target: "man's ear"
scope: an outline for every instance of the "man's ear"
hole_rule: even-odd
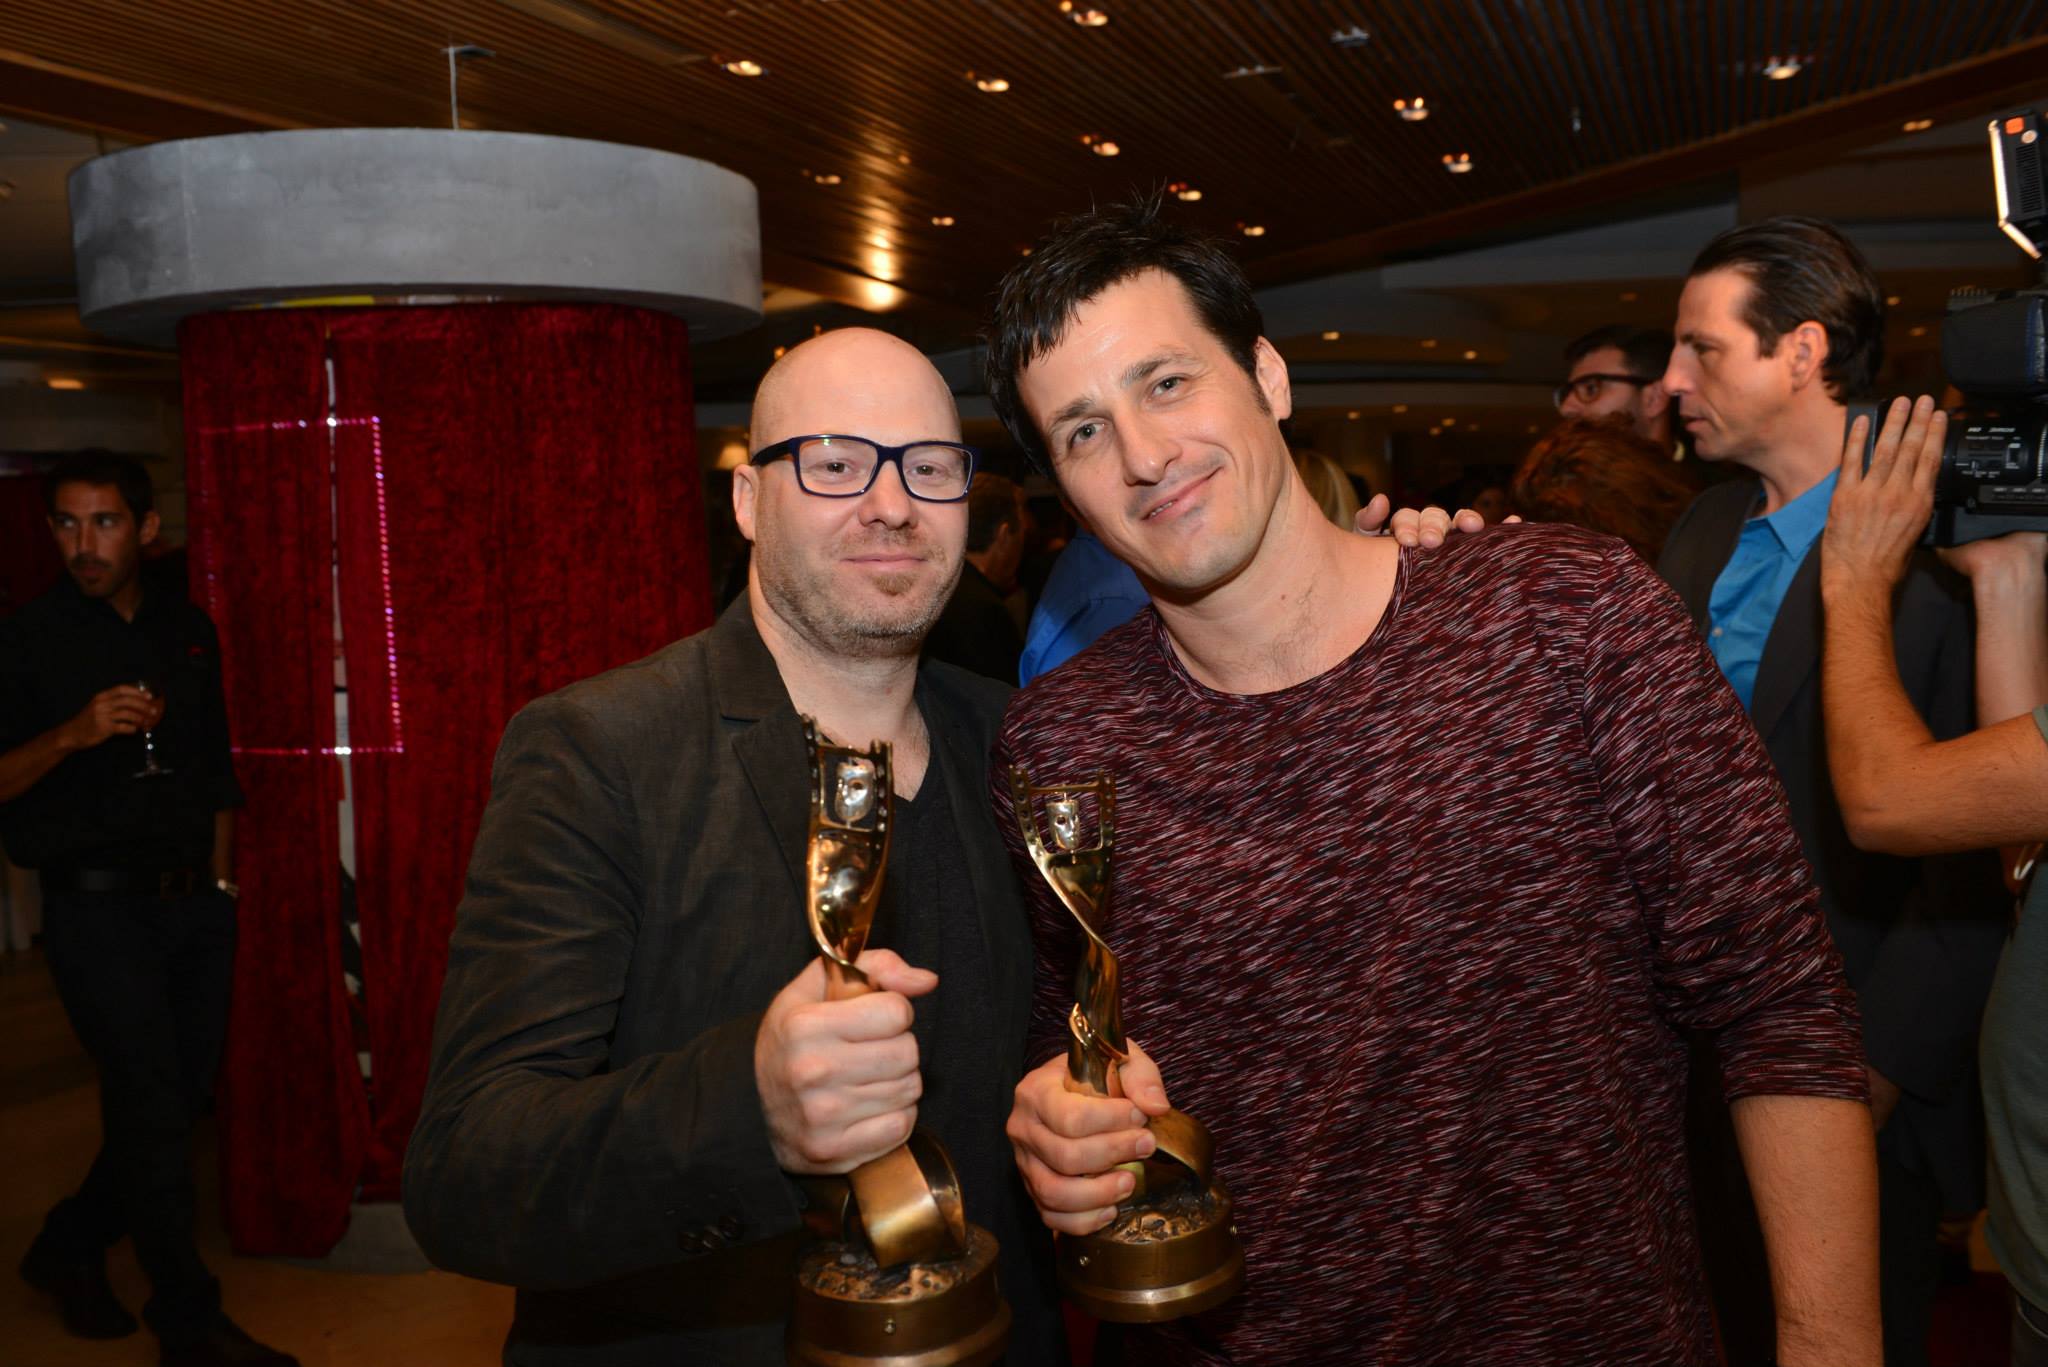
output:
[[[150,546],[157,538],[161,529],[161,522],[158,513],[153,510],[144,516],[139,527],[139,543],[143,546]]]
[[[1807,320],[1780,339],[1780,346],[1787,348],[1792,383],[1795,391],[1822,380],[1829,353],[1828,337],[1824,327],[1816,321]]]
[[[759,471],[755,466],[743,464],[733,469],[732,502],[735,521],[742,535],[751,543],[756,539],[755,517],[757,508]]]
[[[1653,419],[1659,417],[1668,409],[1671,397],[1659,379],[1641,387],[1639,403],[1641,412],[1645,418]]]
[[[1291,383],[1286,364],[1272,344],[1263,336],[1256,341],[1254,355],[1255,379],[1276,421],[1286,420],[1292,413]]]

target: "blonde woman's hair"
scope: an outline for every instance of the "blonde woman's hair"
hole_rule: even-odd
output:
[[[1355,489],[1345,471],[1328,457],[1309,449],[1295,453],[1296,469],[1322,512],[1332,523],[1347,530],[1352,529],[1360,504]]]

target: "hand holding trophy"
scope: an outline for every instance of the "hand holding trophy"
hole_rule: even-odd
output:
[[[1011,1315],[996,1286],[996,1239],[967,1221],[957,1176],[940,1140],[920,1128],[900,1147],[853,1170],[845,1179],[805,1179],[810,1229],[822,1238],[801,1256],[788,1359],[799,1367],[974,1367],[994,1361],[1006,1344]],[[826,960],[827,998],[842,1000],[874,990],[854,961],[866,946],[888,857],[893,797],[890,746],[880,742],[862,750],[831,744],[806,717],[805,739],[811,772],[807,883],[808,924]]]
[[[1221,1304],[1242,1289],[1245,1259],[1234,1229],[1230,1196],[1211,1171],[1213,1140],[1202,1123],[1175,1109],[1149,1121],[1157,1148],[1152,1157],[1131,1165],[1135,1187],[1108,1226],[1084,1236],[1058,1236],[1058,1276],[1065,1292],[1088,1312],[1110,1321],[1151,1322],[1181,1318]],[[1129,1056],[1121,1016],[1117,958],[1107,944],[1115,806],[1114,781],[1100,773],[1090,782],[1035,786],[1021,767],[1009,769],[1012,802],[1026,849],[1048,884],[1080,924],[1086,941],[1075,975],[1076,1001],[1069,1014],[1068,1088],[1100,1096],[1122,1096],[1117,1068]],[[1093,840],[1083,838],[1091,798],[1095,825]],[[1052,841],[1047,842],[1038,815],[1041,798]]]

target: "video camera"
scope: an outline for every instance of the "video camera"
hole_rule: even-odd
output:
[[[1944,368],[1951,382],[1966,396],[1966,406],[1952,412],[1935,495],[1935,513],[1923,541],[1932,546],[1953,546],[2017,531],[2048,531],[2048,266],[2033,288],[1992,293],[1974,289],[1954,291],[1949,301],[1942,342]],[[1989,128],[1999,227],[2034,260],[2041,262],[2048,247],[2048,152],[2038,111],[2018,111],[1992,119]]]

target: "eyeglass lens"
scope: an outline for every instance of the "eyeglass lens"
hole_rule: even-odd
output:
[[[867,487],[875,475],[880,456],[875,444],[855,439],[818,437],[801,443],[795,456],[802,485],[811,491],[826,495],[859,493]],[[903,450],[900,467],[907,489],[924,498],[953,499],[967,492],[971,459],[966,451],[943,445],[919,445]]]

